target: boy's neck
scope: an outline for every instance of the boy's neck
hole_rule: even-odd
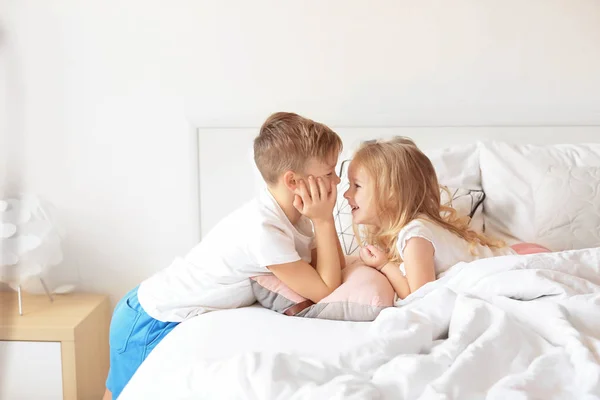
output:
[[[268,186],[269,191],[285,214],[289,221],[294,225],[297,223],[301,216],[300,212],[293,206],[294,194],[285,187],[279,186]]]

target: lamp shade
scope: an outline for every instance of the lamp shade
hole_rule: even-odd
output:
[[[28,281],[41,277],[50,267],[59,264],[62,260],[61,241],[64,236],[64,232],[58,225],[53,207],[36,196],[28,194],[20,194],[15,196],[0,199],[0,281],[8,284],[14,288],[19,285],[26,285]]]

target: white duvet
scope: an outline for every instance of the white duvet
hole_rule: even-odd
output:
[[[345,345],[337,356],[300,355],[271,351],[237,352],[215,359],[187,357],[187,361],[168,365],[169,354],[162,342],[142,366],[118,399],[468,399],[479,398],[502,399],[600,399],[600,248],[557,253],[493,258],[455,266],[442,278],[425,286],[395,307],[384,310],[374,322],[358,326],[365,331],[357,335],[355,345]]]

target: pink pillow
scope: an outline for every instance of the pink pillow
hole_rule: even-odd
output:
[[[262,306],[284,314],[302,317],[355,321],[373,321],[381,310],[394,305],[394,290],[386,277],[374,269],[363,264],[357,256],[347,257],[346,266],[342,272],[342,284],[328,296],[316,304],[294,292],[286,285],[273,275],[264,275],[251,278],[252,289],[258,301]]]
[[[552,251],[540,245],[531,243],[519,243],[511,246],[511,247],[517,254],[522,255],[542,253],[548,253]]]

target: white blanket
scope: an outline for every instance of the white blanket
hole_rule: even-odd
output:
[[[600,399],[600,248],[538,255],[498,257],[455,266],[442,278],[425,286],[395,307],[384,310],[371,326],[367,338],[332,361],[289,354],[260,352],[240,354],[216,361],[199,360],[168,370],[159,370],[151,355],[118,398],[122,400],[143,399],[448,399],[484,398],[495,399]]]

